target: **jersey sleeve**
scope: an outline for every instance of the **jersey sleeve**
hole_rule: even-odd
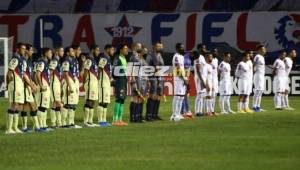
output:
[[[8,66],[10,70],[15,70],[16,66],[17,68],[18,63],[18,59],[14,58],[12,58],[9,63],[9,66]]]
[[[68,61],[64,61],[62,64],[62,69],[64,72],[68,72],[70,68],[70,63]]]
[[[36,71],[40,71],[41,73],[43,71],[45,66],[44,63],[45,62],[38,62],[36,66]]]
[[[84,69],[85,69],[89,70],[90,69],[92,65],[92,61],[90,59],[86,59],[88,60],[85,60],[84,65]]]
[[[51,70],[55,70],[55,69],[57,66],[58,65],[57,60],[51,60],[49,66],[50,71]]]
[[[107,63],[107,59],[105,58],[100,58],[98,65],[98,67],[103,69]]]

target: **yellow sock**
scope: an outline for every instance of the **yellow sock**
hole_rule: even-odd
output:
[[[51,124],[53,127],[56,126],[56,119],[57,121],[56,115],[56,111],[52,109],[51,108],[50,116],[51,120]]]
[[[21,116],[22,122],[22,127],[23,129],[27,129],[27,116],[23,116],[22,118]]]
[[[103,117],[103,107],[99,106],[98,107],[98,121],[99,123],[103,121],[102,119]]]
[[[84,110],[84,123],[86,124],[87,123],[89,119],[89,115],[90,109],[87,107],[85,107]]]
[[[14,130],[17,130],[18,128],[18,123],[19,115],[18,114],[14,114],[13,117],[14,121],[13,122],[13,126]]]
[[[40,127],[39,122],[37,116],[34,116],[32,117],[34,126],[33,127],[37,129],[41,128]]]
[[[68,109],[69,119],[69,123],[68,121],[69,125],[74,124],[75,124],[75,120],[74,122],[75,116],[75,111],[72,109]]]
[[[106,115],[107,117],[107,108],[103,108],[103,113],[102,120],[103,122],[107,122]]]
[[[47,109],[44,113],[43,111],[43,127],[47,127]]]
[[[14,114],[12,114],[8,113],[7,116],[7,130],[12,130],[13,122],[14,118]]]
[[[61,112],[60,111],[56,111],[57,122],[57,126],[61,126],[62,125],[61,118]]]
[[[94,109],[92,108],[93,109],[89,109],[89,114],[88,121],[89,123],[93,123],[93,121]]]
[[[61,111],[61,118],[62,126],[66,126],[67,124],[68,110],[64,108],[62,108]]]
[[[38,109],[37,114],[40,127],[44,128],[42,127],[44,127],[43,124],[43,112],[39,110]]]

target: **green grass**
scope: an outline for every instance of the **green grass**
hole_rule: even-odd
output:
[[[290,103],[298,110],[276,112],[273,108],[273,99],[269,97],[263,97],[263,107],[269,111],[261,113],[251,114],[223,115],[215,117],[198,118],[193,120],[186,120],[176,123],[168,121],[171,110],[171,98],[167,98],[169,102],[161,104],[161,112],[165,121],[140,124],[131,124],[127,127],[92,128],[76,129],[61,129],[45,134],[37,133],[18,135],[4,135],[5,123],[5,112],[8,103],[6,99],[0,99],[2,116],[0,118],[0,170],[11,169],[33,170],[68,169],[76,170],[89,169],[115,169],[119,170],[128,169],[186,169],[249,170],[284,169],[291,170],[300,169],[300,108],[299,97],[290,97]],[[82,120],[82,101],[78,107],[76,118],[79,124]],[[236,108],[236,98],[232,99],[232,108]],[[125,108],[126,121],[128,117],[128,103]],[[110,109],[109,119],[111,119],[111,107]],[[191,104],[195,98],[191,98]]]

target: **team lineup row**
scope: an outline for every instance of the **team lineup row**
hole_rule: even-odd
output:
[[[129,62],[138,63],[139,66],[154,66],[155,73],[159,71],[159,66],[165,65],[162,56],[163,44],[158,42],[153,44],[153,52],[149,53],[147,48],[140,43],[133,43],[130,55],[128,46],[124,44],[119,46],[116,56],[114,46],[107,44],[104,48],[104,52],[100,54],[100,48],[96,45],[91,46],[89,55],[80,58],[81,54],[80,46],[74,45],[64,48],[59,46],[53,50],[49,48],[43,48],[37,61],[32,62],[33,48],[30,44],[17,43],[16,51],[9,62],[9,68],[6,78],[10,104],[7,114],[7,134],[21,133],[32,131],[27,125],[27,112],[29,112],[33,122],[33,131],[46,132],[56,127],[67,128],[82,128],[82,126],[76,125],[74,120],[76,108],[79,101],[79,76],[83,77],[83,85],[86,93],[85,98],[83,127],[111,126],[106,120],[107,109],[110,102],[111,86],[114,86],[115,101],[113,115],[112,126],[126,126],[129,124],[122,120],[124,109],[124,104],[127,94],[127,83],[130,82],[131,91],[130,114],[130,122],[134,123],[147,121],[160,120],[159,113],[160,100],[164,95],[164,76],[155,76],[127,75],[127,58],[129,54]],[[230,53],[224,53],[222,62],[218,65],[218,60],[212,53],[207,51],[204,44],[199,44],[198,49],[200,54],[194,61],[195,82],[197,94],[195,102],[195,116],[209,115],[216,115],[214,111],[216,94],[220,92],[220,102],[221,114],[236,113],[230,109],[230,96],[232,92],[230,73]],[[238,78],[239,99],[238,106],[238,113],[253,112],[261,112],[260,103],[264,88],[264,81],[265,67],[264,56],[266,52],[265,46],[261,45],[257,47],[257,53],[252,62],[253,53],[249,52],[243,53],[242,60],[238,65],[234,75]],[[191,71],[192,61],[185,51],[182,43],[176,43],[176,51],[172,60],[173,68],[174,95],[170,120],[175,121],[186,118],[194,118],[189,108],[188,95],[189,90],[188,79]],[[292,66],[292,59],[296,57],[296,50],[290,50],[286,58],[286,52],[282,51],[274,64],[274,83],[276,91],[274,99],[276,109],[286,108],[291,109],[288,104],[288,76]],[[249,96],[252,90],[254,83],[253,110],[249,109]],[[50,114],[51,126],[47,126],[47,111],[51,108]],[[21,113],[22,129],[18,128],[19,113]],[[94,110],[96,110],[98,123],[94,125]],[[145,101],[146,103],[146,114],[144,119],[142,115]]]

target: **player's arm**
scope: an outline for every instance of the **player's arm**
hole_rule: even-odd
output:
[[[27,74],[24,74],[24,75],[23,79],[26,85],[30,86],[30,88],[34,91],[32,92],[36,92],[36,87],[33,81],[29,78]]]
[[[273,66],[272,75],[273,78],[277,73],[277,63],[276,60]]]
[[[69,87],[69,91],[71,91],[68,93],[73,93],[75,89],[73,89],[71,85],[71,81],[69,77],[69,72],[68,74],[69,70],[69,63],[70,62],[67,61],[63,62],[62,66],[63,72],[63,77],[66,82],[68,87]]]
[[[88,60],[85,60],[82,74],[83,80],[83,85],[86,81],[87,76],[88,78],[89,71],[92,64],[92,61],[90,59],[86,59]]]

